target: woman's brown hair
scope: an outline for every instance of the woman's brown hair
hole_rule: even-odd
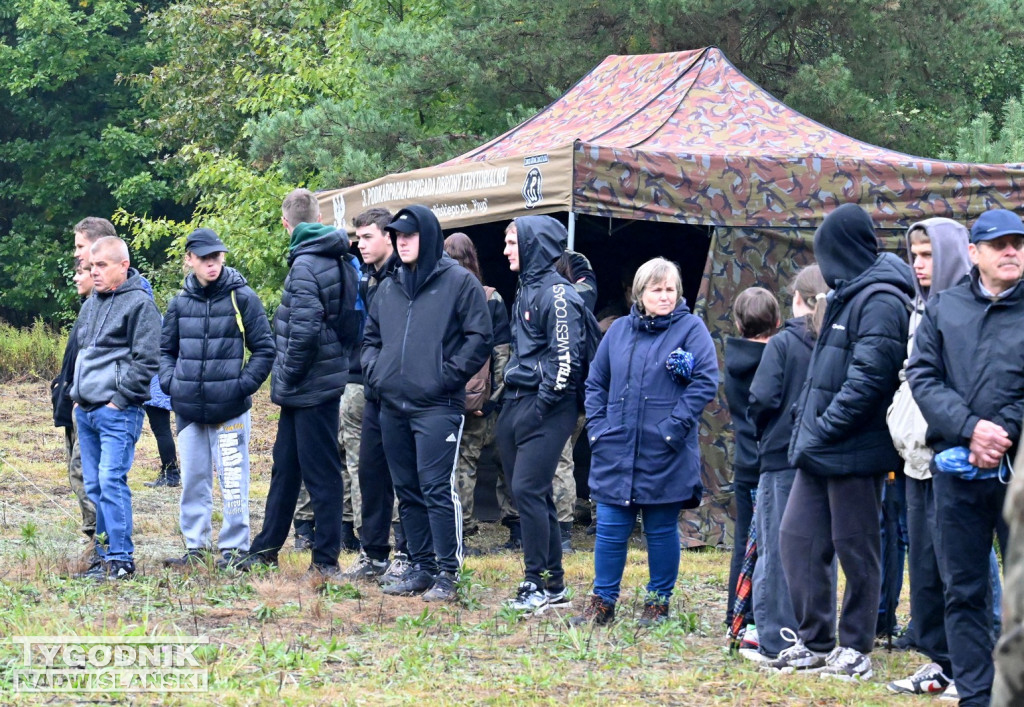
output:
[[[826,297],[829,289],[822,276],[818,265],[812,264],[801,269],[797,274],[791,286],[791,291],[794,295],[798,293],[806,305],[812,312],[806,316],[807,328],[813,339],[817,339],[820,333],[827,304]]]
[[[475,275],[483,285],[483,280],[475,247],[469,236],[461,232],[456,232],[448,236],[444,242],[444,251],[461,265]]]

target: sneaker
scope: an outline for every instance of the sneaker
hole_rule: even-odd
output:
[[[396,552],[387,569],[379,578],[379,582],[383,586],[402,580],[411,567],[408,561],[408,557],[403,553]]]
[[[194,548],[188,550],[183,556],[166,558],[162,561],[163,567],[175,567],[180,568],[204,566],[207,561],[209,551],[201,548]]]
[[[669,612],[669,606],[667,602],[649,601],[644,604],[643,612],[637,624],[643,627],[652,627],[667,620]]]
[[[741,632],[740,649],[748,649],[759,650],[759,640],[756,625],[750,624]]]
[[[887,685],[887,689],[891,692],[899,694],[934,694],[942,692],[951,684],[951,680],[945,675],[941,667],[935,662],[924,665],[908,678],[893,681]]]
[[[112,560],[108,562],[104,579],[113,580],[128,580],[134,577],[136,569],[133,561]]]
[[[260,567],[269,568],[276,568],[278,565],[277,557],[268,557],[261,553],[255,553],[249,552],[243,556],[233,564],[233,568],[242,572],[248,572]]]
[[[247,554],[245,551],[234,549],[223,550],[220,557],[216,560],[215,565],[219,570],[226,570],[237,569],[238,564],[246,558]]]
[[[79,579],[102,580],[106,578],[107,572],[106,564],[98,556],[89,566],[85,571],[73,575],[74,578]]]
[[[340,576],[347,581],[366,581],[375,580],[384,575],[390,566],[387,560],[380,561],[371,559],[365,552],[360,552],[357,558]]]
[[[826,666],[821,672],[821,678],[833,678],[848,681],[869,680],[873,675],[872,665],[869,657],[853,648],[837,646],[826,659]]]
[[[294,545],[296,550],[312,550],[314,542],[312,536],[304,534],[296,533],[294,537]]]
[[[566,586],[559,589],[551,589],[547,588],[544,590],[546,601],[546,606],[545,611],[549,608],[563,608],[571,606],[571,602]]]
[[[531,613],[541,613],[547,607],[548,599],[545,591],[532,581],[523,581],[518,585],[517,592],[515,597],[504,602],[504,606],[513,610]]]
[[[435,577],[432,586],[421,595],[424,602],[453,602],[457,601],[457,577],[447,572],[442,571]]]
[[[414,596],[424,594],[434,583],[434,576],[428,571],[421,569],[418,565],[414,565],[404,574],[401,580],[385,585],[382,589],[383,593],[390,596]]]
[[[740,648],[737,653],[745,659],[757,663],[764,663],[773,659],[771,657],[762,653],[758,649]]]
[[[788,674],[796,672],[818,672],[826,666],[826,653],[811,650],[805,646],[803,642],[791,628],[781,628],[780,633],[781,637],[792,645],[780,652],[777,658],[763,662],[761,668],[767,671],[774,671]]]
[[[600,597],[595,594],[591,594],[585,607],[582,615],[570,619],[570,624],[575,625],[581,625],[591,623],[597,626],[602,626],[610,623],[614,620],[615,610],[615,602],[606,602]]]
[[[955,682],[951,682],[938,699],[941,701],[954,702],[959,702],[959,697]]]
[[[340,579],[341,571],[339,565],[331,565],[311,563],[304,574],[304,578],[308,580],[313,580],[320,581],[332,579]]]

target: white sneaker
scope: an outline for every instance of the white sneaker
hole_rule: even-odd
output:
[[[938,699],[941,701],[954,702],[959,702],[959,697],[955,682],[951,682]]]
[[[513,610],[531,613],[541,613],[548,606],[548,599],[546,591],[538,587],[535,583],[528,581],[524,581],[518,586],[517,593],[515,597],[506,601],[505,606]]]
[[[951,685],[952,681],[945,675],[938,663],[930,663],[921,667],[912,676],[891,682],[886,686],[889,691],[899,694],[935,694],[940,693]]]
[[[818,672],[826,667],[826,654],[808,649],[793,629],[783,628],[780,631],[780,636],[792,645],[780,652],[777,658],[762,662],[760,667],[767,671],[775,671],[788,674],[796,672],[811,673]]]
[[[741,648],[737,651],[739,655],[747,660],[757,663],[764,663],[772,660],[770,657],[762,653],[758,650],[749,648]]]
[[[869,657],[853,648],[836,646],[826,659],[826,666],[821,672],[821,678],[832,678],[850,681],[865,680],[870,679],[873,675],[872,665]]]

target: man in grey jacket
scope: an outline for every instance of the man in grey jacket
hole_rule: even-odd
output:
[[[127,247],[118,237],[102,237],[91,246],[91,257],[94,292],[82,307],[76,329],[78,348],[71,396],[74,401],[86,493],[96,506],[97,517],[95,538],[102,562],[84,573],[85,577],[96,579],[128,579],[134,575],[131,494],[127,482],[144,415],[141,405],[150,397],[150,382],[157,371],[161,320],[153,299],[143,287],[139,272],[131,267]]]

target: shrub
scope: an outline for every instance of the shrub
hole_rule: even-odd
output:
[[[0,380],[5,381],[29,378],[51,380],[59,371],[68,333],[55,331],[38,319],[31,327],[20,329],[0,321]]]

